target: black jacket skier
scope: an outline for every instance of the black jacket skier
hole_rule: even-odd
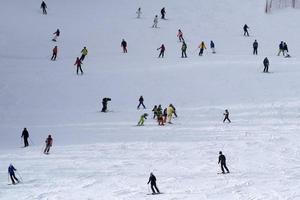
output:
[[[18,184],[20,181],[18,179],[17,177],[16,179],[15,172],[16,171],[18,170],[16,169],[15,168],[11,163],[8,168],[8,173],[11,179],[12,183],[13,184],[17,184],[15,182],[16,180]]]
[[[43,1],[42,0],[41,7],[43,11],[43,15],[44,13],[46,16],[47,12],[46,10],[47,6],[46,3]]]
[[[149,184],[150,182],[151,186],[152,194],[160,193],[160,192],[156,185],[156,178],[152,172],[150,174],[149,180],[147,184]],[[156,192],[155,190],[156,188]]]
[[[22,132],[21,138],[22,136],[24,140],[24,147],[30,146],[29,145],[28,141],[29,135],[29,134],[26,128],[24,128],[24,130]]]
[[[153,118],[154,120],[156,116],[157,118],[157,106],[156,104],[152,110],[153,112]]]
[[[123,48],[123,53],[127,53],[127,42],[123,39],[121,43],[121,47]]]
[[[243,28],[244,32],[244,36],[247,36],[245,35],[249,36],[248,30],[249,28],[246,23]]]
[[[267,57],[265,57],[265,59],[263,61],[264,67],[264,71],[262,72],[268,73],[269,65],[269,61]]]
[[[107,112],[107,107],[108,101],[111,101],[111,99],[106,97],[104,99],[103,97],[102,104],[102,108],[101,112]]]
[[[187,49],[187,45],[186,45],[185,41],[183,41],[181,49],[182,53],[181,57],[183,58],[187,58],[187,54],[186,53]]]
[[[161,19],[165,19],[165,15],[166,13],[165,8],[164,6],[161,10]]]
[[[253,55],[257,55],[258,43],[256,39],[253,44]]]
[[[146,108],[143,102],[144,102],[144,100],[143,96],[140,96],[139,101],[139,105],[138,103],[137,109],[139,109],[141,105],[142,105],[145,110]]]
[[[223,174],[225,174],[224,167],[226,169],[227,173],[230,173],[226,165],[226,159],[225,155],[222,154],[222,151],[220,151],[219,154],[219,159],[218,164],[221,164],[221,169]]]
[[[224,117],[223,124],[227,119],[230,124],[231,122],[229,118],[229,111],[226,109],[223,115],[224,115]]]

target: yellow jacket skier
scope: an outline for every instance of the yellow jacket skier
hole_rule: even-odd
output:
[[[173,123],[171,121],[173,113],[174,113],[174,109],[171,104],[170,104],[167,109],[168,123]]]

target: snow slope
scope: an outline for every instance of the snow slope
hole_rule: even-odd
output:
[[[299,27],[296,19],[300,16],[299,11],[290,9],[268,15],[264,15],[264,0],[245,0],[211,1],[197,0],[182,1],[94,0],[81,1],[53,0],[48,2],[48,16],[42,16],[39,8],[40,2],[33,0],[11,0],[1,3],[0,16],[4,20],[0,32],[0,54],[2,72],[0,76],[0,178],[0,199],[154,199],[300,199],[298,173],[300,161],[299,138],[299,63]],[[147,120],[144,127],[135,127],[139,116],[145,112],[150,113],[154,104],[161,104],[165,107],[172,102],[177,108],[179,117],[174,120],[174,125],[159,127],[151,118]],[[25,183],[13,187],[6,185],[6,168],[12,161],[22,174]],[[147,196],[148,191],[146,183],[150,171],[154,171],[158,179],[158,185],[165,194],[158,196]],[[218,174],[217,158],[219,149],[225,153],[232,174],[224,176]],[[77,76],[73,64],[84,45],[90,51],[83,64],[84,76]],[[28,127],[34,146],[20,150],[20,135],[23,127]],[[215,40],[217,54],[211,54],[209,49],[199,58],[196,48],[203,39],[209,47],[209,40]],[[179,28],[183,31],[188,47],[188,59],[179,58],[181,45],[176,37]],[[52,154],[47,157],[42,154],[42,146],[48,133],[54,136]],[[287,41],[292,58],[276,57],[278,45],[281,40]],[[167,20],[159,22],[159,29],[151,29],[154,15],[166,6]],[[107,96],[113,98],[109,105],[109,113],[100,113],[102,98]],[[222,124],[222,113],[227,107],[231,113],[232,124]],[[270,74],[262,74],[262,59],[267,56],[270,60]],[[156,50],[163,42],[167,46],[165,59],[158,59]],[[144,95],[147,110],[136,110],[139,95]],[[50,61],[51,51],[56,44],[59,49],[57,62]],[[255,38],[259,43],[259,56],[252,56],[252,44]],[[250,38],[242,37],[242,27],[246,22],[250,27]],[[51,42],[52,34],[58,27],[62,31],[57,43]],[[128,54],[122,54],[120,44],[123,37],[128,43]],[[136,19],[135,11],[142,6],[142,19]]]

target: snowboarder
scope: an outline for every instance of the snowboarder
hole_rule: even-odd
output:
[[[102,104],[102,108],[101,112],[107,112],[107,107],[108,101],[111,101],[111,98],[109,98],[105,97],[104,99],[103,97]]]
[[[24,147],[30,146],[29,145],[28,141],[29,135],[29,133],[25,127],[24,130],[22,132],[21,138],[22,136],[24,140]]]
[[[139,7],[136,13],[137,14],[137,18],[140,18],[142,13],[141,11],[141,7]]]
[[[204,55],[203,54],[204,49],[206,49],[206,47],[204,41],[202,41],[198,48],[200,48],[199,55],[200,56]]]
[[[53,51],[52,55],[51,60],[55,61],[57,56],[58,51],[58,47],[56,46],[54,47],[52,53]]]
[[[83,73],[83,71],[81,67],[82,63],[82,62],[79,58],[78,56],[76,59],[76,61],[74,65],[76,65],[77,69],[76,72],[78,76],[79,69],[81,72],[81,76]]]
[[[138,126],[143,126],[144,124],[144,122],[147,118],[148,114],[147,113],[143,113],[145,114],[141,115],[140,119],[137,125]]]
[[[181,30],[179,28],[177,36],[179,38],[179,42],[180,42],[184,41],[183,34]]]
[[[227,120],[230,124],[231,122],[231,120],[229,118],[229,111],[226,109],[224,113],[223,112],[224,118],[223,123]]]
[[[183,41],[181,49],[182,53],[181,57],[183,58],[187,58],[187,54],[186,53],[187,49],[187,45],[186,45],[185,41]]]
[[[152,22],[154,22],[152,26],[152,28],[157,28],[158,20],[158,15],[155,15],[154,21]]]
[[[173,104],[170,104],[170,107],[172,107],[174,112],[173,113],[176,118],[177,118],[177,116],[176,109]]]
[[[277,55],[278,57],[282,51],[283,56],[285,56],[284,47],[284,43],[282,40],[279,45],[279,51]]]
[[[150,182],[151,186],[152,194],[154,194],[158,193],[159,195],[160,192],[158,188],[157,187],[156,182],[156,178],[152,172],[150,174],[149,180],[147,184],[149,184]]]
[[[44,149],[44,154],[49,154],[50,149],[52,146],[53,140],[51,136],[52,135],[48,135],[48,137],[45,142],[46,144],[45,151]]]
[[[165,8],[164,6],[161,10],[161,19],[165,19],[165,15],[166,13]]]
[[[289,53],[288,48],[288,46],[285,41],[283,44],[283,51],[284,55],[288,55],[288,51]]]
[[[138,103],[137,109],[139,109],[141,105],[142,105],[145,110],[146,108],[143,102],[144,102],[144,100],[143,96],[140,96],[139,101],[139,105]]]
[[[163,43],[161,46],[162,47],[157,48],[157,50],[160,50],[160,54],[159,54],[158,58],[162,57],[163,58],[164,57],[165,47]]]
[[[246,23],[243,27],[244,32],[244,36],[249,36],[248,30],[249,28],[247,24]]]
[[[219,159],[218,164],[221,164],[221,169],[223,174],[225,174],[224,167],[226,169],[227,173],[230,173],[226,165],[226,159],[225,155],[222,154],[222,151],[220,151],[219,154]]]
[[[17,181],[17,183],[21,182],[17,179],[19,178],[16,178],[15,174],[15,170],[16,172],[17,170],[11,163],[8,168],[8,173],[11,179],[13,185],[15,185]]]
[[[127,53],[127,42],[123,39],[122,38],[121,46],[123,49],[123,53]]]
[[[52,41],[56,42],[58,37],[60,36],[60,30],[58,29],[57,28],[56,32],[52,33],[54,34],[54,39],[53,37]]]
[[[269,65],[269,61],[267,57],[265,57],[265,59],[263,61],[264,68],[263,72],[266,73],[268,73]]]
[[[153,114],[153,118],[154,120],[156,116],[157,118],[157,106],[156,104],[152,110]]]
[[[82,54],[80,58],[80,61],[83,61],[87,55],[88,53],[88,51],[86,47],[84,47],[81,52]]]
[[[210,47],[212,51],[213,54],[217,53],[215,51],[215,45],[213,41],[211,39],[210,43]]]
[[[169,124],[172,124],[171,119],[172,121],[172,116],[174,112],[174,110],[172,106],[170,105],[172,104],[170,104],[167,109],[168,121]]]
[[[41,4],[41,9],[43,10],[43,14],[46,15],[47,15],[47,10],[46,12],[47,6],[46,4],[43,0]]]
[[[258,43],[256,39],[253,44],[253,55],[257,55]]]

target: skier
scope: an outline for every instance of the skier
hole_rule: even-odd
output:
[[[80,61],[83,61],[87,55],[88,53],[88,51],[86,47],[84,47],[81,52],[82,54],[80,58]]]
[[[165,19],[165,15],[166,13],[165,8],[164,6],[161,10],[161,19]]]
[[[172,106],[170,105],[172,104],[170,104],[167,109],[168,123],[171,124],[172,124],[171,119],[172,121],[172,116],[174,112],[174,110]]]
[[[220,151],[219,154],[219,159],[218,164],[221,164],[221,169],[223,174],[225,174],[224,167],[226,169],[227,173],[230,173],[226,165],[226,159],[225,155],[222,154],[222,151]]]
[[[137,14],[137,18],[140,18],[142,13],[141,11],[141,7],[139,7],[136,13]]]
[[[249,28],[246,23],[243,28],[244,32],[244,36],[247,36],[245,35],[249,36],[248,30]]]
[[[287,46],[286,42],[284,42],[283,47],[283,49],[284,55],[288,55],[288,44]]]
[[[53,140],[51,136],[52,135],[48,135],[48,137],[45,142],[46,144],[45,151],[44,149],[44,154],[49,154],[50,148],[52,146]]]
[[[78,56],[76,59],[76,61],[74,65],[76,65],[77,69],[76,72],[78,76],[79,69],[81,72],[81,76],[83,73],[83,71],[81,67],[82,63],[82,62],[79,58]]]
[[[177,118],[177,116],[176,109],[173,104],[170,104],[170,107],[172,107],[174,112],[173,113],[176,118]]]
[[[127,42],[123,39],[122,38],[121,46],[123,49],[123,53],[127,53]]]
[[[156,185],[156,178],[152,172],[150,174],[149,180],[147,184],[149,184],[150,182],[151,186],[152,194],[154,194],[158,193],[159,195],[160,192]]]
[[[53,52],[51,59],[51,60],[55,61],[57,56],[58,50],[57,46],[54,47],[52,52]]]
[[[153,118],[154,120],[156,116],[157,118],[157,105],[155,105],[153,109],[152,110],[152,111],[154,115],[153,114]]]
[[[268,73],[269,65],[269,61],[267,57],[265,57],[265,59],[263,61],[264,68],[263,72],[266,73]]]
[[[143,113],[145,114],[141,115],[140,119],[137,125],[138,126],[143,126],[144,124],[144,122],[147,118],[148,114],[147,113]]]
[[[54,34],[54,39],[53,37],[52,41],[56,42],[58,37],[60,36],[60,30],[58,29],[57,28],[56,32],[52,33]]]
[[[181,30],[179,28],[177,36],[178,37],[180,42],[184,41],[183,34]]]
[[[185,41],[183,41],[181,49],[182,53],[181,57],[183,58],[187,58],[187,54],[186,53],[187,49],[187,45],[186,45]]]
[[[111,99],[106,97],[104,99],[103,97],[102,104],[102,108],[101,112],[107,112],[107,107],[108,101],[111,101]]]
[[[19,178],[16,178],[15,174],[15,170],[16,172],[17,170],[11,163],[8,168],[8,173],[11,179],[13,185],[14,184],[15,186],[16,182],[14,181],[17,181],[17,183],[21,182],[17,179]]]
[[[157,115],[158,125],[164,126],[163,114],[161,105],[159,105],[157,109]]]
[[[256,39],[253,44],[253,55],[257,55],[258,43]]]
[[[200,56],[204,55],[203,54],[204,49],[206,49],[206,47],[204,43],[204,41],[202,41],[198,48],[200,48],[199,55]]]
[[[213,54],[217,53],[215,51],[215,45],[213,41],[211,39],[210,43],[210,47],[212,51]]]
[[[163,122],[166,123],[167,121],[167,115],[168,117],[167,113],[167,109],[166,107],[163,111]]]
[[[285,56],[284,49],[284,43],[282,40],[279,45],[279,51],[277,55],[278,57],[282,51],[283,56]]]
[[[162,47],[157,48],[157,50],[160,50],[160,54],[159,54],[158,58],[162,57],[163,58],[164,57],[165,47],[163,43],[161,46]]]
[[[153,20],[154,23],[152,27],[153,28],[157,28],[158,20],[158,15],[155,15],[154,22]]]
[[[145,110],[146,108],[143,102],[144,102],[144,100],[143,96],[140,96],[139,101],[139,105],[138,103],[137,109],[139,109],[141,105],[142,105]]]
[[[29,134],[26,128],[24,128],[24,130],[22,132],[21,138],[22,136],[24,140],[24,147],[30,146],[29,145],[28,141],[29,135]]]
[[[223,124],[227,119],[230,124],[231,122],[231,120],[229,118],[229,111],[226,109],[224,113],[223,112],[224,117]]]
[[[42,0],[41,7],[42,11],[43,9],[43,14],[46,15],[47,13],[46,9],[47,7],[46,3],[43,1]]]

